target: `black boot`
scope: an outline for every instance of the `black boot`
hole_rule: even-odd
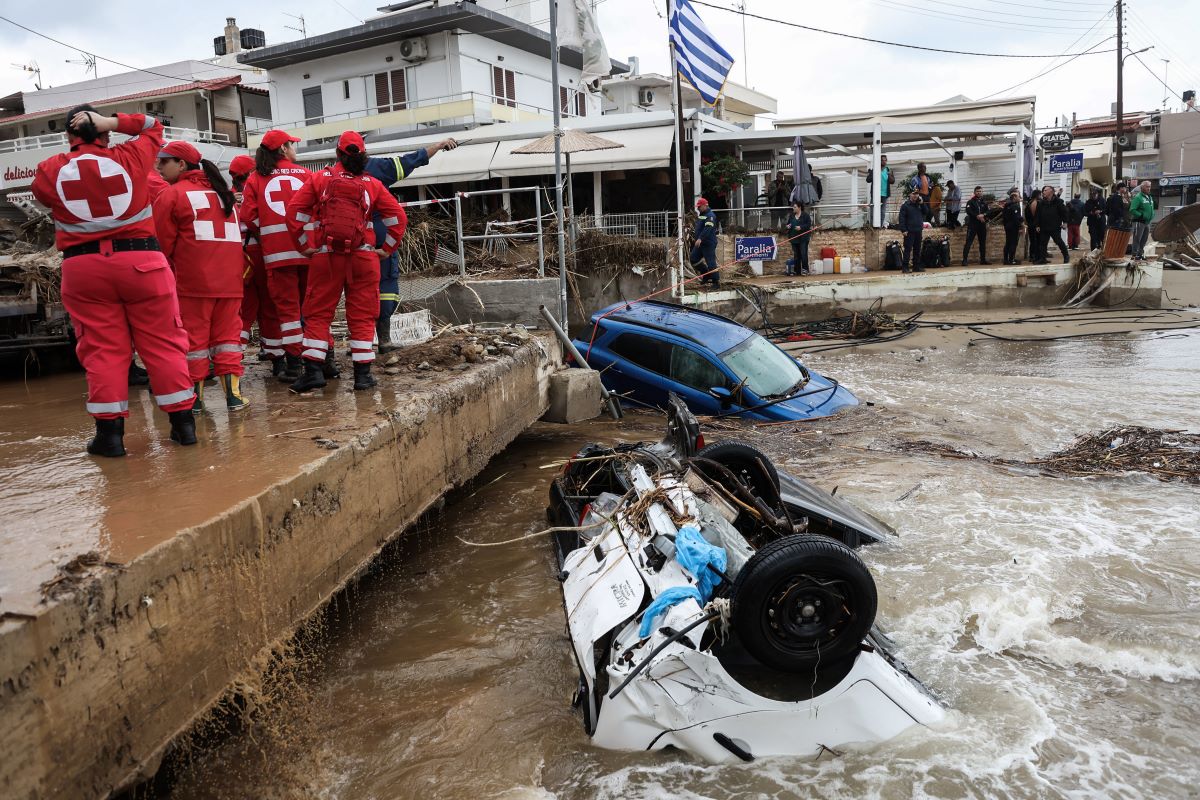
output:
[[[148,375],[147,371],[141,367],[137,365],[136,361],[131,360],[128,377],[128,385],[133,386],[145,386],[149,384]]]
[[[123,446],[124,418],[108,419],[97,419],[95,420],[96,434],[87,447],[87,452],[93,455],[108,457],[119,457],[127,455]]]
[[[280,380],[286,380],[284,377],[287,367],[286,359],[283,357],[272,358],[272,376]]]
[[[184,446],[193,445],[197,443],[195,428],[195,422],[192,411],[187,410],[168,412],[171,425],[170,439]]]
[[[323,364],[319,362],[305,360],[304,365],[304,374],[288,387],[290,392],[298,394],[302,394],[326,386],[326,380],[323,374]]]
[[[371,362],[356,362],[354,365],[354,390],[364,390],[373,388],[378,384],[370,372],[371,366]]]
[[[391,339],[390,332],[390,319],[383,323],[377,324],[376,330],[378,341],[378,352],[382,354],[399,349],[399,346],[393,343]]]
[[[285,355],[285,366],[283,372],[278,375],[278,379],[283,382],[293,382],[300,378],[303,367],[301,356]]]
[[[336,379],[340,377],[340,371],[337,365],[332,345],[331,346],[321,367],[323,376],[327,380]]]

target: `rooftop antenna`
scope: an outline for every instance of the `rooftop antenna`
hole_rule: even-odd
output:
[[[96,56],[82,51],[80,53],[81,58],[74,60],[69,59],[64,61],[67,63],[81,65],[85,67],[85,74],[89,72],[93,74],[93,78],[98,78],[98,69]]]
[[[1159,59],[1164,63],[1164,76],[1163,81],[1164,89],[1166,93],[1163,100],[1163,110],[1169,110],[1170,96],[1170,91],[1168,85],[1168,79],[1170,59],[1164,58]]]
[[[307,39],[306,25],[305,20],[303,15],[296,15],[285,12],[280,12],[299,21],[299,27],[289,25],[285,25],[284,27],[301,33],[303,39]]]
[[[27,64],[12,64],[11,66],[34,75],[34,79],[35,90],[42,90],[42,78],[40,68],[35,61],[31,61]]]

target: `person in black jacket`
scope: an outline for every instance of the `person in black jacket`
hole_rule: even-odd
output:
[[[1035,201],[1034,215],[1039,237],[1039,248],[1037,264],[1046,264],[1048,260],[1048,246],[1052,239],[1061,251],[1063,263],[1070,263],[1068,249],[1062,237],[1062,228],[1067,223],[1068,213],[1066,206],[1060,196],[1056,196],[1053,187],[1046,185],[1043,189],[1042,196]]]
[[[1013,189],[1010,193],[1009,197],[1003,208],[1002,216],[1005,233],[1005,242],[1003,252],[1003,264],[1012,265],[1020,263],[1017,259],[1017,251],[1021,230],[1024,224],[1024,212],[1022,208],[1019,190]]]
[[[1124,231],[1132,229],[1129,214],[1129,190],[1127,185],[1122,183],[1114,186],[1113,192],[1109,197],[1105,207],[1107,227]]]
[[[1032,263],[1038,260],[1040,249],[1040,241],[1037,231],[1035,212],[1036,206],[1034,202],[1041,195],[1035,188],[1025,200],[1024,207],[1024,217],[1026,228],[1026,238],[1027,260]]]
[[[909,201],[900,206],[899,215],[899,225],[904,237],[902,273],[910,273],[910,265],[914,265],[915,271],[920,272],[924,271],[920,261],[920,256],[923,226],[925,221],[924,214],[924,205],[919,191],[914,190],[910,192]]]
[[[967,266],[969,251],[974,240],[978,239],[979,245],[980,265],[989,265],[986,254],[986,239],[987,235],[986,216],[988,205],[987,201],[983,199],[983,190],[981,186],[975,186],[972,198],[966,204],[967,236],[962,255],[962,266]]]
[[[1084,212],[1088,227],[1091,250],[1102,249],[1106,229],[1105,202],[1100,188],[1094,186],[1090,191],[1090,196],[1084,207]]]

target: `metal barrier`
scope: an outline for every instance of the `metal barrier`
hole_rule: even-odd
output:
[[[633,238],[660,238],[673,237],[675,233],[674,222],[677,214],[667,211],[655,212],[623,213],[594,215],[590,214],[577,215],[574,219],[574,225],[580,230],[597,230],[609,235]]]
[[[791,212],[791,206],[759,206],[741,209],[728,209],[714,210],[723,232],[739,232],[772,234],[777,233],[783,228]],[[829,229],[856,229],[869,226],[870,205],[866,204],[834,203],[816,203],[807,208],[814,225]],[[896,210],[889,207],[887,216],[889,220],[895,221]]]
[[[67,137],[65,133],[51,134],[0,141],[0,153],[5,153],[67,146]],[[164,127],[164,140],[171,140],[214,143],[227,145],[232,142],[227,134],[188,128]],[[112,136],[114,143],[131,137],[115,132]]]

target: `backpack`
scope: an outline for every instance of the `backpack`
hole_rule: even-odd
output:
[[[936,266],[943,267],[949,267],[951,264],[950,236],[943,236],[939,242],[938,251],[938,257]]]
[[[923,240],[920,256],[920,266],[924,268],[933,267],[937,266],[940,250],[940,244],[930,237]]]
[[[331,251],[345,253],[356,249],[367,242],[369,204],[364,183],[360,177],[343,174],[334,174],[323,192],[318,211],[323,242]]]
[[[885,246],[884,270],[899,270],[902,266],[902,249],[899,241],[893,240]]]

